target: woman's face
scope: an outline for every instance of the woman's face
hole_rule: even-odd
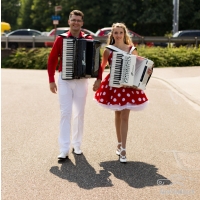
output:
[[[124,29],[123,28],[115,27],[113,30],[113,37],[116,43],[116,41],[121,41],[122,40],[123,42],[124,36]]]

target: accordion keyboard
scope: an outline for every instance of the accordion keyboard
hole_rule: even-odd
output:
[[[63,39],[63,50],[62,67],[63,67],[62,70],[62,79],[73,79],[73,75],[74,69],[73,65],[74,55],[74,46],[75,44],[73,39]]]
[[[113,54],[111,66],[110,77],[109,86],[114,87],[121,87],[120,83],[122,70],[122,60],[123,54],[121,53],[113,52]]]

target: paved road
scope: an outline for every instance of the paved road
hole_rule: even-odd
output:
[[[129,162],[125,165],[120,163],[115,153],[116,141],[113,112],[99,107],[92,99],[93,95],[92,88],[94,79],[89,80],[89,89],[86,107],[84,140],[82,148],[84,155],[78,156],[71,153],[68,160],[63,163],[57,163],[58,148],[57,137],[58,133],[59,113],[58,96],[50,93],[48,86],[47,71],[2,69],[2,173],[2,200],[91,200],[95,199],[114,200],[159,200],[163,199],[200,200],[200,194],[199,188],[200,182],[200,122],[200,96],[200,67],[189,67],[187,68],[156,68],[147,88],[146,93],[150,101],[148,108],[141,112],[131,112],[127,146],[127,157]]]

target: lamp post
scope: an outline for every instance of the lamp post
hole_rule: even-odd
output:
[[[179,0],[173,0],[173,34],[177,32],[178,32],[179,28]]]

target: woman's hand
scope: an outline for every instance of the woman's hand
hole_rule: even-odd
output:
[[[93,86],[93,91],[97,91],[99,89],[101,82],[101,80],[99,79],[97,80],[96,80]]]
[[[153,72],[153,70],[154,64],[151,69],[150,67],[147,71],[147,72],[150,76]]]

